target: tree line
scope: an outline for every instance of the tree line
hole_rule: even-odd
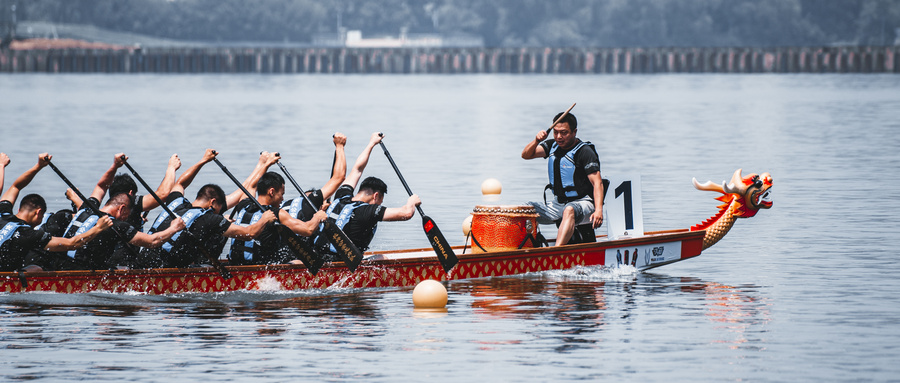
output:
[[[213,42],[259,41],[305,43],[318,34],[336,33],[339,27],[363,31],[364,35],[397,35],[402,28],[411,33],[463,34],[481,37],[487,46],[595,46],[602,47],[713,46],[811,46],[834,45],[893,45],[895,29],[900,27],[900,0],[495,0],[276,0],[256,1],[234,0],[0,0],[3,9],[0,19],[8,23],[11,18],[10,6],[16,5],[15,15],[18,21],[43,21],[72,24],[87,24],[114,31],[144,34],[161,38]]]

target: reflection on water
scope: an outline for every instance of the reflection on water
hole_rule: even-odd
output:
[[[263,348],[306,347],[324,352],[340,344],[358,351],[377,351],[389,348],[392,323],[400,318],[409,326],[420,327],[426,332],[401,348],[406,351],[439,350],[454,342],[467,342],[469,338],[446,338],[438,330],[456,317],[469,312],[473,321],[480,323],[472,340],[483,351],[505,346],[537,343],[558,353],[569,353],[598,348],[624,326],[636,326],[647,316],[654,320],[660,305],[670,312],[664,320],[685,320],[678,316],[694,314],[678,310],[684,306],[694,307],[709,323],[707,337],[709,342],[736,346],[747,341],[747,334],[770,321],[765,297],[758,286],[735,287],[693,278],[679,278],[650,274],[636,274],[633,268],[624,269],[588,268],[512,277],[457,281],[448,284],[451,299],[446,312],[424,312],[420,310],[397,310],[397,299],[408,299],[409,290],[281,293],[240,292],[213,294],[186,294],[170,296],[119,296],[112,294],[24,294],[0,296],[3,324],[2,338],[8,349],[53,349],[71,342],[83,349],[157,348],[159,342],[180,344],[184,349]],[[533,323],[528,337],[510,336],[503,323]]]
[[[760,295],[758,286],[729,286],[714,282],[708,282],[695,278],[675,278],[652,274],[624,274],[608,269],[584,268],[565,272],[577,278],[558,280],[532,276],[488,279],[452,283],[453,291],[473,296],[471,307],[478,317],[490,319],[521,319],[546,321],[550,323],[551,335],[561,343],[555,350],[565,353],[573,348],[589,348],[604,340],[603,332],[617,328],[609,326],[610,322],[636,322],[635,316],[646,315],[647,307],[640,307],[646,302],[657,301],[674,308],[686,301],[701,303],[704,315],[721,336],[709,342],[736,345],[747,342],[746,333],[770,322],[766,298]],[[591,280],[590,274],[614,280]],[[607,319],[614,314],[615,320]]]

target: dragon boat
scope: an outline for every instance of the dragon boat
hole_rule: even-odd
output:
[[[605,235],[595,237],[593,242],[550,247],[532,239],[531,246],[522,247],[528,240],[513,248],[485,246],[473,239],[471,249],[468,245],[452,247],[459,263],[446,272],[432,249],[369,252],[358,268],[353,273],[341,262],[328,263],[313,276],[303,265],[226,266],[232,277],[225,279],[214,267],[146,269],[142,270],[72,271],[14,273],[0,272],[0,293],[41,292],[74,293],[103,292],[135,292],[149,294],[201,293],[246,290],[284,290],[413,286],[427,278],[441,281],[513,275],[579,267],[628,265],[642,271],[695,257],[724,237],[738,218],[752,217],[760,210],[772,207],[772,177],[767,173],[743,176],[738,168],[730,182],[700,184],[694,178],[693,183],[696,189],[721,193],[716,199],[722,203],[717,213],[703,222],[688,229],[648,232],[641,235],[611,238]],[[482,233],[509,239],[504,225],[488,225]],[[527,218],[522,225],[514,222],[511,226],[536,230]],[[530,213],[516,215],[531,217]]]

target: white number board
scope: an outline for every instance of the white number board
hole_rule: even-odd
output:
[[[641,180],[640,175],[614,175],[606,178],[610,181],[604,201],[604,219],[607,226],[609,240],[624,237],[635,237],[644,235],[642,212]]]
[[[672,262],[681,259],[681,249],[682,245],[681,241],[677,241],[647,245],[641,245],[606,249],[605,254],[605,266],[626,265],[630,265],[640,270],[656,264],[662,264]]]

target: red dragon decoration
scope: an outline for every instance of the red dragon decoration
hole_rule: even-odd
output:
[[[746,218],[753,217],[761,209],[767,209],[772,207],[772,189],[773,181],[770,173],[752,174],[742,178],[742,169],[738,169],[733,175],[731,181],[727,184],[723,181],[721,185],[708,182],[701,184],[694,177],[693,184],[698,190],[716,191],[723,194],[715,199],[724,203],[719,208],[719,212],[702,223],[691,227],[691,231],[706,230],[706,234],[703,240],[703,250],[713,245],[726,235],[735,222],[736,218]]]

